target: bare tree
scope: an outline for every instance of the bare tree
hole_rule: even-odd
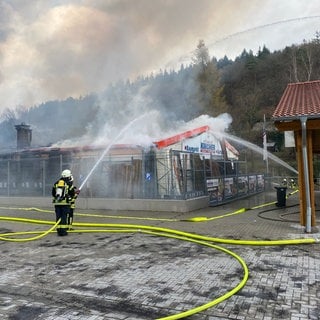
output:
[[[7,108],[0,114],[0,117],[1,121],[14,122],[16,119],[16,114],[14,110]]]
[[[314,42],[308,42],[304,41],[303,45],[298,47],[292,45],[291,60],[291,65],[293,72],[294,82],[306,81],[310,81],[312,77],[314,60],[313,58]]]
[[[313,66],[312,51],[313,46],[311,42],[307,43],[305,42],[303,51],[301,54],[301,58],[303,67],[306,74],[306,80],[309,81],[311,80],[312,70]]]
[[[295,82],[299,82],[298,73],[298,72],[297,55],[295,47],[293,45],[291,53],[292,65],[291,65],[293,73],[294,81]]]

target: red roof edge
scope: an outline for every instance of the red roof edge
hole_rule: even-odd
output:
[[[190,138],[205,132],[209,130],[210,129],[208,125],[206,125],[201,127],[190,130],[187,131],[173,136],[165,139],[154,142],[158,149],[164,148],[171,145],[176,143],[184,139]]]
[[[225,141],[225,145],[227,149],[231,151],[234,155],[239,156],[240,154],[238,150],[234,147],[226,140],[223,141]]]

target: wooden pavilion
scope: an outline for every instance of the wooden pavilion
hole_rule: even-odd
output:
[[[300,224],[306,227],[306,232],[311,232],[311,227],[316,226],[314,185],[313,162],[313,155],[320,152],[320,80],[297,83],[292,83],[288,84],[273,114],[274,123],[277,129],[281,131],[293,131],[294,133],[296,151],[298,164],[300,200]]]

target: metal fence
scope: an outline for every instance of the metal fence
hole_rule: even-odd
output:
[[[265,187],[264,175],[260,174],[251,174],[249,175],[240,175],[225,177],[207,179],[207,189],[209,197],[210,205],[216,205],[236,199],[264,191]]]
[[[209,195],[211,204],[218,204],[243,196],[262,191],[264,187],[264,175],[249,175],[241,172],[242,163],[222,160],[209,157],[204,157],[198,154],[169,150],[163,152],[140,150],[133,154],[109,154],[104,157],[83,187],[81,192],[83,197],[139,199],[189,199]],[[94,153],[84,155],[71,152],[67,152],[59,154],[55,153],[23,154],[13,155],[0,159],[0,196],[50,196],[53,183],[59,178],[62,170],[71,169],[74,177],[75,185],[79,187],[98,160],[100,154]]]

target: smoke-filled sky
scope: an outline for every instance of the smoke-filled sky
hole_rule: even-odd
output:
[[[15,108],[19,106],[32,106],[49,100],[64,99],[70,96],[75,97],[102,90],[107,87],[109,83],[128,78],[134,80],[136,76],[157,72],[161,69],[180,67],[181,62],[188,63],[200,39],[204,40],[209,49],[210,55],[220,58],[226,55],[232,59],[241,53],[244,48],[257,52],[259,47],[266,45],[271,51],[314,38],[316,31],[320,31],[320,2],[316,0],[236,0],[73,0],[0,0],[0,112],[7,108]]]

